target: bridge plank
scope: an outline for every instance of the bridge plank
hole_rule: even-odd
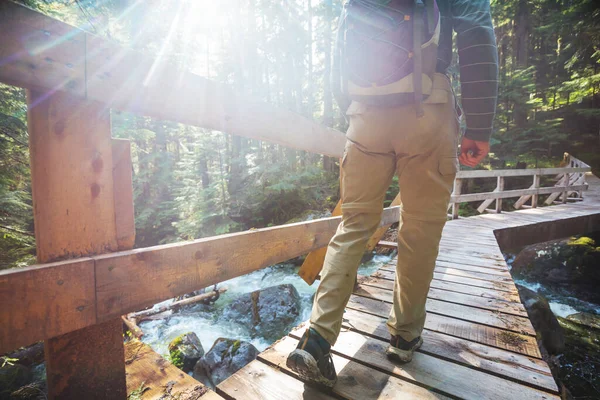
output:
[[[430,399],[449,399],[445,395],[433,392],[414,384],[414,380],[407,380],[381,372],[347,358],[334,354],[332,358],[338,375],[337,384],[332,388],[333,393],[346,399],[359,400],[380,400],[397,398],[399,392],[407,398]],[[270,364],[286,370],[289,374],[295,374],[285,366],[285,361],[289,353],[296,348],[298,340],[289,336],[284,338],[259,355],[259,359]]]
[[[439,289],[431,287],[428,294],[428,298],[480,308],[496,312],[500,312],[518,316],[527,317],[527,312],[521,303],[504,301],[505,300],[486,298]],[[363,283],[354,290],[354,294],[364,297],[367,297],[388,302],[393,304],[393,292],[389,290],[385,290],[367,285]]]
[[[321,391],[317,388],[306,385],[301,381],[270,366],[256,359],[217,386],[217,392],[228,399],[243,400],[279,400],[283,399],[296,400],[308,399],[323,400],[331,400],[336,398]]]
[[[388,343],[383,340],[377,339],[352,331],[342,331],[333,349],[334,352],[391,374],[395,376],[433,388],[446,394],[464,399],[503,399],[508,398],[531,399],[545,399],[557,397],[539,389],[532,388],[477,370],[421,352],[416,352],[411,363],[399,364],[388,359],[385,353]],[[443,370],[443,374],[438,373]]]
[[[513,334],[507,335],[505,330],[438,314],[428,313],[425,324],[425,330],[441,333],[454,337],[512,352],[538,359],[542,358],[535,338],[529,335]],[[353,308],[351,304],[345,311],[343,325],[345,329],[353,329],[368,334],[378,336],[385,339],[389,337],[386,323],[388,316],[377,310],[370,310],[363,308]]]
[[[486,298],[520,303],[520,299],[518,293],[512,293],[504,291],[499,291],[494,289],[484,288],[452,282],[442,281],[444,280],[432,279],[430,287],[447,291],[461,293]],[[365,285],[388,290],[393,290],[394,281],[372,277],[365,277],[360,279],[360,282]]]
[[[426,305],[427,312],[451,317],[510,331],[521,334],[525,334],[535,336],[535,331],[527,318],[485,310],[453,303],[449,303],[433,299],[428,299]],[[363,297],[352,295],[348,303],[348,307],[363,311],[371,312],[383,317],[387,317],[391,309],[391,304],[385,302]]]
[[[125,344],[125,359],[126,373],[127,395],[131,397],[133,392],[140,393],[140,400],[157,400],[167,398],[189,398],[207,400],[223,399],[221,397],[153,351],[151,347],[137,340],[131,340]]]
[[[503,283],[486,281],[479,279],[475,279],[464,277],[440,273],[434,271],[434,280],[442,281],[454,284],[460,284],[467,285],[479,288],[484,288],[519,295],[514,285],[508,285]],[[385,285],[381,287],[393,290],[393,279],[387,277],[382,273],[381,275],[382,279],[390,282],[389,284],[379,281],[378,284]]]
[[[505,284],[506,288],[511,288],[513,283],[512,278],[509,276],[504,275],[490,274],[483,272],[462,269],[442,266],[436,264],[434,271],[439,274],[444,275],[450,275],[459,277],[463,277],[497,283]],[[383,267],[373,274],[373,275],[381,278],[395,280],[395,268],[391,267]]]

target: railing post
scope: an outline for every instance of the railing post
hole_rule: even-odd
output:
[[[498,176],[497,179],[497,189],[498,193],[502,193],[504,190],[504,177],[502,176]],[[497,198],[496,201],[496,213],[501,213],[502,211],[502,198]]]
[[[539,189],[540,187],[540,175],[535,174],[533,180],[533,186],[535,189]],[[537,193],[532,196],[532,204],[531,202],[532,208],[537,208],[539,199],[539,193],[538,195]]]
[[[460,178],[456,178],[454,182],[453,195],[460,195],[462,191],[462,179]],[[460,203],[456,202],[455,202],[453,203],[452,204],[452,219],[458,219],[458,216]]]
[[[30,91],[28,95],[28,124],[30,139],[30,156],[36,244],[38,262],[44,263],[56,260],[114,251],[118,249],[112,168],[113,164],[110,131],[110,111],[100,104],[84,100],[67,94]],[[126,388],[122,326],[121,318],[117,318],[45,340],[45,347],[48,391],[50,399],[127,399]],[[77,310],[64,309],[64,318],[76,318]],[[92,308],[96,316],[96,302],[91,302],[84,307]],[[93,270],[90,286],[95,287]],[[57,280],[56,284],[61,285],[66,282]],[[58,325],[62,321],[52,321]]]
[[[566,189],[569,185],[570,184],[570,180],[569,173],[565,173],[564,176],[564,182],[565,190],[563,190],[562,195],[562,203],[565,204],[567,203],[567,199],[568,193]]]

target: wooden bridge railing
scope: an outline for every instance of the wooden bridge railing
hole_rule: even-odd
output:
[[[135,234],[129,141],[111,138],[110,109],[123,110],[279,144],[328,156],[341,157],[346,139],[341,132],[322,126],[297,114],[236,93],[226,86],[189,73],[158,59],[154,59],[11,2],[0,0],[0,82],[27,88],[33,204],[38,265],[20,269],[0,271],[0,354],[44,339],[49,398],[126,399],[121,315],[309,252],[327,245],[339,224],[340,217],[336,217],[161,246],[132,250]],[[395,207],[383,211],[382,226],[398,221],[400,211]]]
[[[591,167],[565,152],[564,163],[567,167],[557,168],[517,169],[460,171],[457,175],[454,186],[454,190],[451,198],[452,218],[457,220],[460,203],[483,201],[477,210],[481,213],[488,211],[499,213],[502,211],[502,199],[519,197],[514,206],[517,209],[524,207],[526,202],[531,199],[531,207],[538,207],[539,195],[550,194],[545,203],[550,205],[560,196],[563,203],[567,202],[569,195],[577,193],[578,199],[582,199],[582,192],[588,188],[585,179],[585,173],[591,171]],[[491,192],[464,194],[462,190],[463,183],[466,179],[485,178],[493,178],[497,178],[497,184],[495,190]],[[533,176],[533,184],[527,189],[505,190],[505,179],[513,177],[522,177],[524,176]],[[541,176],[552,175],[558,176],[558,182],[553,186],[540,188]],[[487,207],[495,202],[495,208],[491,210]]]
[[[339,225],[340,217],[335,217],[172,244],[132,250],[135,235],[129,141],[110,138],[110,109],[124,110],[280,144],[337,158],[342,155],[345,139],[342,133],[319,125],[299,115],[235,93],[231,89],[118,45],[8,1],[0,1],[0,81],[28,89],[28,123],[36,245],[39,265],[0,272],[0,354],[44,339],[50,398],[97,398],[126,399],[121,315],[325,247]],[[528,171],[526,175],[585,172],[587,167],[575,166],[571,168]],[[384,210],[381,227],[399,220],[399,206]],[[494,198],[546,193],[543,188],[518,193],[502,192],[500,186]],[[479,194],[457,194],[453,201],[486,200]],[[493,176],[517,175],[523,171],[485,171]],[[459,179],[475,178],[481,171],[461,172]],[[562,190],[584,190],[584,185],[575,182]]]

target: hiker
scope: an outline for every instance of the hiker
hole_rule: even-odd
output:
[[[387,324],[391,337],[387,355],[400,362],[409,362],[423,341],[421,336],[426,316],[425,306],[455,177],[460,163],[473,168],[487,155],[495,112],[498,82],[497,50],[488,0],[349,0],[344,6],[340,20],[332,77],[336,99],[349,118],[347,141],[341,164],[342,221],[329,244],[310,320],[310,324],[295,350],[288,356],[287,366],[308,380],[331,386],[335,385],[336,375],[330,351],[340,332],[344,310],[353,290],[358,266],[368,241],[380,223],[385,195],[396,172],[398,176],[401,199],[401,216],[398,231],[398,259],[392,309]],[[457,153],[460,130],[459,116],[450,81],[446,74],[452,58],[452,30],[457,33],[461,88],[461,100],[466,126],[458,158]]]

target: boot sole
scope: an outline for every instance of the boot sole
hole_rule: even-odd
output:
[[[336,383],[336,379],[332,380],[325,377],[320,371],[314,357],[309,353],[303,350],[296,349],[287,357],[286,366],[306,380],[318,383],[329,388],[333,387]]]
[[[413,355],[415,351],[421,347],[423,343],[423,339],[421,338],[417,343],[412,349],[408,350],[403,350],[390,345],[386,351],[388,358],[396,360],[402,363],[407,363],[412,361]]]

